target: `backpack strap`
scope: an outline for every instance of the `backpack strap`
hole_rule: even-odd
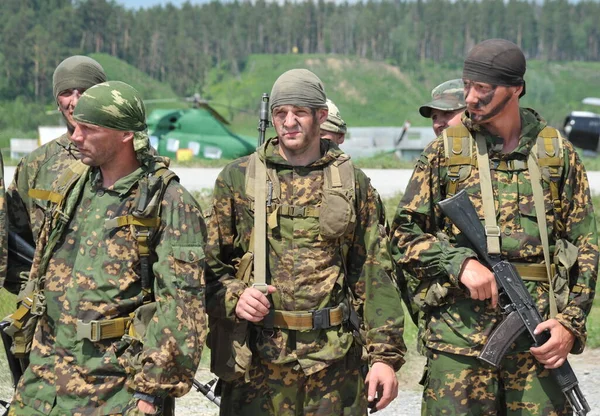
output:
[[[454,195],[457,190],[458,184],[470,176],[472,167],[477,165],[472,153],[473,141],[469,131],[463,124],[456,126],[447,128],[442,133],[446,161],[448,168],[448,180],[446,190],[447,197]]]
[[[501,253],[500,234],[500,228],[498,227],[495,206],[495,200],[493,190],[490,166],[486,141],[482,134],[477,133],[476,136],[477,157],[479,170],[480,185],[484,214],[486,241],[487,239],[487,250],[489,254],[496,255]]]
[[[565,228],[562,219],[562,211],[560,195],[560,190],[563,178],[563,168],[564,140],[557,129],[550,127],[545,127],[539,134],[537,140],[537,150],[535,152],[541,173],[541,176],[549,185],[552,201],[554,222],[555,230],[559,233],[564,232]]]

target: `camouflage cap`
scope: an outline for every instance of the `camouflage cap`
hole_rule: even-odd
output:
[[[139,92],[131,86],[121,81],[108,81],[89,88],[80,98],[74,110],[73,117],[75,121],[121,131],[134,131],[134,150],[138,153],[144,153],[149,151],[150,147],[146,127],[146,113],[145,106]]]
[[[321,130],[323,130],[335,133],[340,133],[345,134],[347,131],[346,123],[341,117],[338,107],[329,99],[326,100],[328,111],[328,116],[326,121],[320,125]]]
[[[422,116],[427,118],[431,118],[432,109],[436,109],[444,111],[454,111],[466,108],[466,105],[464,95],[464,85],[462,79],[454,79],[445,82],[435,87],[431,92],[432,101],[420,107],[419,111]]]
[[[98,62],[93,59],[86,56],[75,55],[65,59],[57,66],[53,74],[53,93],[56,100],[59,94],[63,91],[70,89],[77,88],[87,89],[99,83],[105,82],[107,78],[103,68]]]

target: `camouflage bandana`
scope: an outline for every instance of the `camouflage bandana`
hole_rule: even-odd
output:
[[[331,100],[327,99],[328,112],[328,116],[326,121],[321,124],[320,128],[325,131],[344,134],[347,132],[347,127],[345,121],[342,119],[338,108]]]
[[[273,85],[270,97],[271,99],[270,110],[283,105],[292,105],[300,107],[317,108],[327,108],[326,97],[323,84],[319,78],[313,73],[306,69],[293,69],[286,72],[279,77]]]
[[[120,81],[108,81],[91,87],[81,96],[75,109],[73,115],[75,121],[121,131],[134,131],[133,145],[141,163],[150,150],[149,139],[147,133],[145,119],[146,114],[145,107],[139,92],[129,85]]]
[[[467,56],[464,62],[463,73],[463,79],[479,82],[488,83],[492,85],[507,86],[524,86],[519,98],[526,93],[524,75],[526,71],[526,60],[520,48],[514,43],[504,39],[489,39],[479,43],[473,47]]]
[[[76,55],[65,59],[56,68],[53,75],[53,92],[55,99],[58,99],[58,95],[62,92],[69,89],[78,88],[87,89],[95,85],[106,81],[107,77],[101,65],[93,59],[85,56]]]
[[[431,94],[432,98],[432,101],[420,107],[419,112],[424,118],[431,118],[432,109],[436,109],[444,111],[454,111],[465,108],[466,106],[464,95],[464,85],[462,79],[455,79],[444,82],[433,89]]]

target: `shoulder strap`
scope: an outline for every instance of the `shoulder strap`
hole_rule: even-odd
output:
[[[266,281],[266,258],[267,254],[266,249],[266,234],[267,220],[266,215],[267,181],[267,167],[263,161],[253,154],[254,166],[256,177],[254,181],[255,202],[253,236],[252,234],[253,241],[254,257],[253,261],[254,277],[254,286],[266,295],[267,294]]]
[[[178,180],[177,174],[165,167],[158,169],[147,177],[140,180],[138,194],[134,203],[134,210],[129,214],[105,220],[105,228],[109,229],[129,225],[131,229],[132,234],[137,241],[140,260],[140,267],[142,291],[145,296],[152,294],[152,274],[150,258],[151,252],[150,244],[153,234],[153,230],[157,228],[160,224],[160,210],[162,201],[167,188],[171,180]]]
[[[472,147],[473,141],[469,131],[463,124],[456,126],[447,128],[442,132],[446,161],[448,168],[448,180],[446,190],[447,196],[449,197],[455,194],[457,189],[458,183],[463,181],[470,176],[472,167],[476,164],[472,154]]]
[[[541,177],[549,184],[553,207],[553,213],[555,230],[559,233],[564,232],[564,225],[562,221],[562,210],[560,196],[560,189],[562,184],[563,174],[563,160],[564,148],[563,139],[560,133],[557,129],[550,127],[545,127],[539,134],[536,143],[536,150],[532,149],[536,156],[541,173]]]
[[[485,230],[487,242],[487,249],[489,254],[501,254],[500,235],[500,229],[497,224],[494,195],[493,190],[490,166],[486,141],[482,134],[476,134],[477,157],[479,170],[480,186],[484,212]]]
[[[549,239],[547,229],[545,206],[543,190],[541,183],[541,177],[540,168],[537,163],[535,155],[537,154],[537,143],[535,143],[529,155],[528,163],[534,200],[534,204],[543,251],[546,269],[549,285],[549,294],[550,316],[551,318],[555,317],[558,313],[554,291],[552,283],[551,262],[549,248]]]

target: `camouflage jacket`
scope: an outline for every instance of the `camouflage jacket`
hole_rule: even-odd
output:
[[[120,414],[135,391],[161,397],[169,396],[180,397],[189,390],[199,362],[206,333],[203,274],[203,246],[206,232],[199,207],[191,195],[176,181],[170,181],[160,207],[160,225],[155,229],[150,246],[156,257],[152,267],[154,276],[153,293],[157,303],[157,310],[147,327],[142,346],[126,337],[107,339],[96,342],[77,336],[77,319],[86,322],[127,316],[143,303],[138,242],[129,226],[105,227],[105,220],[129,214],[139,190],[139,182],[147,171],[143,167],[122,178],[109,188],[102,188],[99,170],[93,169],[80,180],[85,181],[79,196],[74,190],[68,198],[78,198],[75,210],[49,260],[44,290],[48,308],[38,323],[30,356],[30,364],[18,385],[13,407],[18,414],[20,403],[46,414],[52,409],[59,414]],[[31,275],[35,275],[43,251],[39,243]],[[44,240],[51,227],[45,221],[39,238]]]
[[[349,242],[346,282],[362,305],[359,309],[367,331],[366,344],[370,362],[386,362],[397,370],[402,365],[405,348],[403,337],[403,311],[398,290],[392,278],[392,262],[378,195],[363,172],[356,168],[356,226],[342,239]],[[267,232],[268,269],[267,282],[278,289],[272,296],[273,309],[291,311],[309,311],[335,306],[344,301],[342,251],[339,240],[326,240],[320,237],[318,218],[278,216],[277,227]],[[244,179],[249,157],[244,157],[228,165],[219,175],[214,190],[213,210],[207,222],[208,238],[206,249],[207,261],[207,312],[211,316],[236,320],[235,309],[238,300],[247,285],[234,277],[239,261],[248,248],[253,225],[253,205],[246,195]],[[325,368],[334,360],[344,357],[352,345],[352,334],[342,327],[333,327],[328,329],[301,331],[276,329],[273,336],[257,336],[255,348],[261,358],[274,363],[284,363],[297,361],[307,375]],[[259,156],[277,171],[281,192],[281,203],[299,206],[318,206],[321,200],[325,166],[342,153],[337,146],[326,140],[321,140],[321,158],[307,166],[292,166],[280,156],[276,139],[270,139],[258,151]]]
[[[426,323],[422,339],[428,348],[473,356],[478,354],[494,326],[502,318],[498,308],[492,309],[489,301],[476,301],[471,299],[466,289],[458,280],[465,259],[477,257],[471,249],[456,245],[458,230],[445,219],[436,204],[446,198],[447,170],[443,141],[441,137],[428,145],[418,161],[412,177],[397,210],[392,226],[392,249],[394,258],[409,276],[409,285],[416,295],[416,303],[426,297],[436,300],[424,306]],[[554,228],[552,202],[548,183],[543,183],[550,243],[550,253],[554,253],[557,238],[565,239],[579,248],[577,264],[572,270],[568,285],[571,292],[562,290],[568,296],[556,319],[577,337],[572,353],[582,352],[586,339],[586,318],[592,305],[597,277],[598,251],[596,227],[588,182],[584,167],[571,144],[565,140],[563,177],[561,189],[562,221],[566,229],[560,236]],[[523,168],[504,171],[492,168],[492,182],[496,205],[497,223],[501,230],[501,249],[503,257],[512,262],[527,263],[542,263],[544,259],[528,170]],[[533,110],[520,109],[522,128],[518,147],[507,155],[501,152],[502,140],[473,124],[468,117],[463,116],[463,124],[472,132],[480,129],[487,142],[490,161],[518,159],[526,160],[538,134],[547,125]],[[477,167],[473,167],[470,176],[458,185],[458,190],[465,189],[482,219],[483,207]],[[549,315],[548,282],[525,281],[527,287],[545,320]],[[522,334],[514,350],[526,351],[532,343]]]
[[[51,190],[59,174],[77,158],[77,149],[71,142],[67,133],[36,149],[20,161],[15,171],[13,180],[7,191],[8,220],[11,230],[17,233],[32,245],[37,238],[44,219],[44,215],[48,202],[32,198],[28,194],[30,189]],[[18,293],[21,283],[18,276],[22,268],[13,262],[9,264],[9,268],[5,288],[13,293]]]

